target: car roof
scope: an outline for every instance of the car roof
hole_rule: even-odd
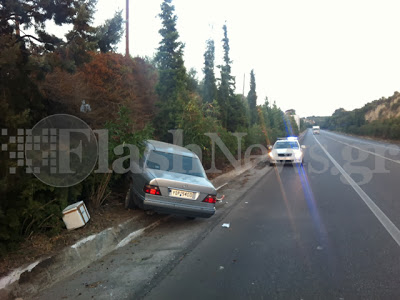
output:
[[[185,148],[177,145],[153,140],[147,140],[146,143],[149,147],[149,149],[157,151],[175,154],[192,157],[196,157],[197,159],[197,155]]]
[[[298,142],[298,138],[293,136],[289,137],[283,138],[277,138],[277,139],[276,143],[281,142],[286,142],[291,141]]]
[[[297,139],[281,139],[283,138],[279,139],[274,143],[276,144],[283,143],[292,142],[296,142],[299,146],[300,144]]]
[[[282,143],[293,142],[300,143],[296,140],[278,140],[274,143]]]

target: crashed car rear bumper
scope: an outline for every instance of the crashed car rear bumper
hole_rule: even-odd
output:
[[[215,206],[212,204],[200,202],[193,202],[193,204],[182,203],[175,199],[171,199],[167,197],[150,197],[146,195],[143,203],[144,205],[144,209],[149,209],[160,213],[164,213],[177,215],[181,215],[189,217],[195,217],[208,218],[215,214]]]

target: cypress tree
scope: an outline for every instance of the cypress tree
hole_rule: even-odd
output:
[[[159,101],[157,104],[159,110],[154,121],[157,135],[163,140],[167,140],[169,136],[168,130],[176,128],[179,119],[182,115],[185,103],[187,102],[187,88],[188,78],[184,65],[183,54],[184,44],[178,40],[179,34],[176,28],[177,17],[174,13],[175,7],[171,4],[172,0],[165,0],[161,5],[161,12],[159,16],[162,21],[162,27],[159,31],[162,38],[159,44],[158,51],[155,58],[155,62],[159,73],[159,80],[156,87],[156,91],[159,97]]]
[[[217,91],[216,80],[214,71],[215,51],[215,46],[213,40],[207,40],[207,46],[206,51],[204,54],[204,66],[203,70],[204,74],[204,81],[203,85],[202,94],[204,102],[208,103],[212,103],[213,101],[217,99]]]
[[[250,77],[250,90],[247,97],[249,109],[250,111],[250,125],[255,125],[253,124],[257,123],[257,115],[256,100],[257,102],[256,86],[255,79],[254,70],[251,70]]]
[[[246,108],[240,96],[235,95],[235,78],[231,74],[231,66],[232,62],[230,59],[229,54],[230,48],[226,25],[223,25],[224,37],[222,40],[223,44],[224,56],[223,58],[224,64],[219,66],[221,74],[220,82],[218,92],[218,101],[220,108],[220,119],[223,126],[229,131],[233,132],[240,128],[247,126]]]
[[[229,39],[227,35],[227,27],[225,24],[223,25],[224,37],[222,40],[223,44],[224,56],[223,58],[224,64],[219,66],[221,75],[218,92],[218,102],[220,107],[221,113],[221,121],[224,127],[227,128],[228,122],[228,116],[231,109],[231,101],[234,97],[235,81],[234,77],[231,76],[231,65],[232,61],[230,59],[229,54],[230,48],[229,43]]]

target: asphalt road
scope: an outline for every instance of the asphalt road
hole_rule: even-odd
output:
[[[397,147],[338,135],[323,131],[314,137],[309,131],[302,142],[308,147],[304,168],[280,167],[266,175],[246,193],[237,206],[222,220],[230,224],[230,228],[217,227],[158,284],[146,295],[146,299],[400,299],[400,250],[397,238],[400,219],[399,195],[400,191],[400,177],[399,152]],[[368,200],[376,204],[376,209]]]
[[[225,201],[218,205],[217,215],[209,219],[190,222],[184,219],[173,217],[143,237],[119,249],[83,271],[34,297],[40,299],[298,299],[400,299],[400,206],[399,202],[400,186],[400,152],[398,146],[340,135],[324,131],[315,136],[309,130],[302,143],[307,146],[304,167],[282,166],[272,168],[261,165],[237,178],[221,189],[226,196]],[[229,223],[229,228],[221,227],[225,223]]]

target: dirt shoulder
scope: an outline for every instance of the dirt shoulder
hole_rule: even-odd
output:
[[[43,257],[51,256],[59,252],[64,248],[73,245],[78,241],[86,237],[100,232],[106,229],[120,224],[139,215],[145,214],[142,210],[131,210],[125,209],[124,204],[125,193],[120,193],[113,193],[104,205],[97,209],[92,209],[88,208],[90,216],[90,220],[84,227],[69,231],[65,229],[60,233],[55,236],[51,237],[44,234],[34,234],[23,241],[14,252],[8,254],[0,258],[0,278],[7,275],[13,270],[20,267],[34,262]],[[219,167],[222,173],[218,173],[208,174],[209,181],[232,170],[234,166],[226,164]]]
[[[0,277],[7,275],[12,270],[19,267],[33,262],[44,256],[50,256],[58,252],[65,247],[72,245],[82,238],[102,231],[108,228],[122,223],[138,214],[143,212],[124,209],[123,199],[124,195],[120,194],[115,194],[107,202],[107,203],[98,209],[92,211],[89,207],[90,220],[85,226],[78,229],[69,231],[66,229],[56,236],[50,237],[44,234],[34,234],[21,243],[16,251],[5,256],[0,259]]]

